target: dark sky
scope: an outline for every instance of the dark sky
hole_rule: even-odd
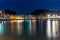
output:
[[[60,0],[0,0],[0,9],[2,10],[9,9],[15,11],[16,11],[17,14],[26,14],[30,13],[35,10],[38,9],[47,9],[56,10],[60,10]]]

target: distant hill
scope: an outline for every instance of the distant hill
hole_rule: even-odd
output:
[[[15,12],[11,10],[5,10],[6,15],[7,14],[11,14],[16,15],[16,12]]]
[[[34,11],[30,14],[33,15],[42,15],[40,14],[46,15],[46,13],[49,13],[53,11],[50,10],[42,9],[38,9]]]

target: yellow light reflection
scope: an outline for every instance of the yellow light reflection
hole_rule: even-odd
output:
[[[11,21],[11,31],[13,34],[14,30],[14,21]]]
[[[35,35],[36,33],[36,20],[32,20],[31,24],[32,28],[32,34]]]
[[[12,23],[15,21],[13,20],[9,21]]]
[[[15,20],[10,20],[11,24],[11,32],[14,33],[14,24]],[[11,14],[10,19],[15,19],[15,17],[16,16],[12,15]]]
[[[17,30],[17,34],[19,35],[22,34],[22,30],[23,24],[22,25],[23,21],[24,20],[17,20],[17,28],[16,26]]]
[[[19,22],[20,24],[19,20],[18,22],[17,29],[19,35],[21,30],[20,28],[20,26]]]

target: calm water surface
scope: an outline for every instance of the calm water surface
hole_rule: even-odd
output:
[[[59,37],[54,38],[50,37],[52,38],[47,38],[46,34],[46,30],[47,22],[45,19],[42,24],[41,22],[40,24],[40,21],[38,21],[35,23],[36,22],[31,22],[27,20],[23,21],[25,22],[17,21],[18,22],[9,21],[0,21],[0,40],[59,40]],[[41,27],[39,26],[43,26],[43,28]],[[37,26],[37,27],[36,28],[36,26]]]

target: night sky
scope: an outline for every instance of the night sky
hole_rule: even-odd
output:
[[[30,13],[35,10],[38,9],[45,9],[56,10],[60,10],[60,0],[0,0],[0,9],[3,10],[9,9],[14,11],[18,14],[26,14]]]

